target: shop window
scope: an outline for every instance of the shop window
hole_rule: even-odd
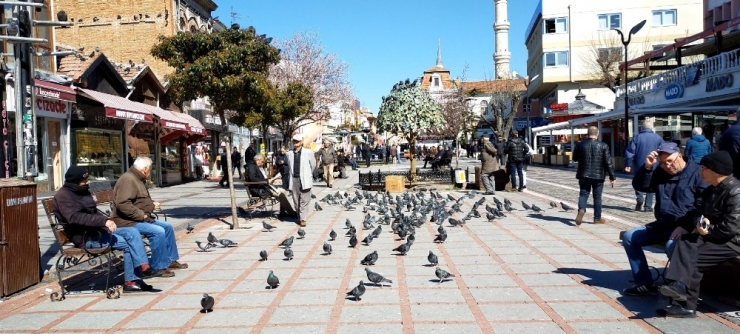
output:
[[[73,131],[71,144],[72,152],[72,163],[86,168],[90,176],[90,180],[114,180],[120,177],[123,171],[122,142],[122,135],[121,131],[94,129],[77,129]]]

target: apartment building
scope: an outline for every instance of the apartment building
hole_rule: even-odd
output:
[[[539,102],[539,110],[533,110],[533,116],[543,115],[557,122],[605,111],[613,108],[616,88],[621,83],[618,66],[624,59],[624,48],[616,29],[627,32],[642,20],[646,20],[646,25],[632,39],[628,49],[628,58],[633,58],[703,30],[704,20],[701,14],[704,5],[702,0],[659,0],[643,1],[633,0],[611,1],[567,0],[541,0],[533,15],[526,32],[525,41],[528,50],[527,71],[530,82],[527,92],[530,99]],[[569,108],[577,100],[576,106],[586,106],[578,110]],[[631,78],[639,73],[630,73]]]

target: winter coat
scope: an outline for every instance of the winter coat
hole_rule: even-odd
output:
[[[117,227],[129,227],[134,226],[140,222],[150,222],[154,220],[150,215],[154,210],[154,204],[146,187],[146,178],[137,168],[132,168],[122,175],[117,181],[114,187],[114,199],[111,205],[111,219],[116,223]]]
[[[625,166],[629,166],[633,169],[638,169],[644,167],[645,160],[650,153],[655,150],[664,143],[663,139],[652,131],[651,129],[643,129],[640,133],[636,135],[630,143],[626,151],[625,158]]]
[[[516,163],[523,162],[525,159],[526,154],[528,150],[522,138],[516,137],[511,139],[506,143],[504,153],[508,154],[507,161]]]
[[[497,150],[493,144],[486,140],[481,153],[482,157],[481,158],[482,162],[481,173],[488,174],[493,173],[500,169],[497,157]]]
[[[105,225],[108,219],[105,215],[98,211],[95,199],[92,196],[88,187],[83,187],[73,183],[66,183],[57,192],[54,196],[53,201],[53,206],[54,212],[60,223],[66,224],[64,228],[65,233],[70,240],[78,247],[84,244],[84,237],[94,237],[104,231]]]
[[[697,163],[701,161],[701,158],[713,151],[712,145],[706,137],[702,134],[698,134],[691,137],[687,142],[685,147],[684,156],[688,156],[692,157],[693,161]]]
[[[576,175],[576,179],[591,179],[603,181],[608,173],[609,180],[615,180],[614,170],[609,152],[608,146],[604,143],[598,140],[591,138],[587,138],[579,143],[573,153],[573,160],[579,163]]]
[[[225,172],[229,170],[229,168],[227,160],[227,155],[225,152],[220,154],[220,167],[226,176]]]
[[[723,132],[720,138],[718,147],[720,151],[725,151],[729,152],[732,157],[733,161],[733,174],[736,178],[740,177],[740,123],[733,125]]]
[[[245,151],[244,157],[245,163],[247,163],[251,161],[254,161],[254,157],[256,156],[256,152],[252,146],[249,146]]]
[[[636,170],[632,183],[634,189],[643,192],[653,192],[657,194],[654,210],[655,222],[648,224],[648,228],[653,227],[665,229],[674,229],[679,226],[689,231],[693,230],[694,226],[693,218],[697,212],[697,208],[701,207],[701,201],[703,193],[707,185],[703,182],[699,173],[700,166],[690,158],[684,157],[688,161],[685,167],[678,175],[670,175],[656,163],[649,172],[644,166]]]
[[[231,155],[232,166],[235,167],[241,167],[241,155],[238,151],[234,151]]]
[[[252,195],[259,197],[264,197],[270,194],[267,185],[268,180],[254,161],[251,161],[246,164],[247,167],[245,173],[247,177],[248,182],[265,182],[265,185],[249,185],[249,190]]]
[[[703,215],[710,220],[710,233],[702,238],[711,242],[720,244],[725,243],[736,251],[740,251],[740,181],[733,176],[729,176],[715,187],[710,185],[704,194],[702,210]]]

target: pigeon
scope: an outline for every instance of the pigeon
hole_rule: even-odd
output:
[[[345,225],[347,229],[349,229],[354,226],[353,225],[348,217],[345,222]]]
[[[436,269],[435,274],[438,279],[438,283],[441,283],[451,277],[455,277],[456,276],[438,267],[436,267]]]
[[[268,286],[272,289],[276,288],[280,283],[279,284],[279,280],[277,276],[276,277],[271,269],[268,275],[267,282]]]
[[[374,238],[372,234],[370,234],[366,236],[362,241],[364,243],[365,243],[368,247]]]
[[[337,237],[337,233],[332,229],[329,235],[330,239],[330,241],[334,241],[336,238]]]
[[[237,247],[238,244],[229,239],[222,239],[218,241],[222,247]]]
[[[513,211],[514,210],[511,206],[511,205],[507,203],[508,204],[504,204],[504,208],[509,212]]]
[[[356,229],[353,225],[353,227],[351,227],[345,235],[348,236],[352,236],[350,235],[356,234]]]
[[[262,221],[263,228],[269,232],[271,232],[271,230],[276,228],[276,227],[271,225],[264,221]]]
[[[299,228],[297,232],[297,233],[299,237],[299,239],[304,239],[305,237],[305,230],[304,230],[301,228]]]
[[[522,202],[522,207],[526,210],[530,210],[531,208],[530,206],[523,201]]]
[[[363,281],[361,279],[358,286],[354,287],[351,291],[347,292],[348,297],[349,296],[353,296],[356,301],[361,301],[361,297],[365,292],[365,286]]]
[[[190,223],[188,223],[186,229],[187,230],[186,234],[189,234],[193,232],[194,228]]]
[[[196,243],[199,249],[203,252],[209,252],[212,246],[210,243],[206,243],[204,246],[200,241],[196,241]]]
[[[311,197],[312,199],[316,199],[316,195],[312,193],[311,192]]]
[[[438,258],[430,249],[427,260],[428,258],[429,263],[436,266],[438,263]]]
[[[563,210],[567,212],[573,210],[574,210],[574,208],[562,202],[560,202],[560,204]]]
[[[205,313],[212,312],[215,301],[213,297],[208,295],[209,294],[203,294],[203,298],[201,300],[201,306],[202,308],[201,313]]]
[[[444,231],[438,235],[434,240],[434,242],[443,243],[444,243],[447,238],[447,234],[446,231]]]
[[[373,272],[368,268],[365,268],[368,280],[372,282],[376,285],[381,287],[384,285],[381,283],[386,282],[392,284],[392,280],[390,280],[377,273]]]
[[[356,235],[354,234],[352,234],[349,240],[349,244],[351,248],[353,248],[357,245],[358,241]]]
[[[330,255],[332,252],[332,247],[329,243],[325,242],[324,242],[323,246],[324,254],[326,255]]]
[[[380,236],[382,232],[382,228],[381,226],[377,226],[375,230],[372,232],[372,236],[375,238],[379,237]]]
[[[395,251],[398,252],[402,255],[406,255],[409,250],[410,250],[410,245],[407,243],[403,243],[405,244],[402,244],[396,248],[391,251]]]
[[[367,255],[366,256],[361,262],[361,265],[374,265],[378,258],[378,254],[377,251],[373,251],[373,252]]]
[[[441,234],[441,233],[445,232],[445,231],[444,227],[440,225],[437,230],[437,232]]]
[[[218,239],[211,233],[213,232],[209,232],[207,239],[208,243],[213,244],[215,245],[218,241]]]
[[[489,222],[493,221],[494,220],[496,216],[495,215],[490,213],[486,213],[486,217]]]
[[[544,210],[540,208],[536,205],[533,204],[532,207],[531,207],[534,212],[539,213],[544,211]]]
[[[558,207],[556,206],[558,206],[556,202],[552,201],[549,202],[551,203],[549,203],[551,207],[552,208],[554,209]]]
[[[260,257],[260,261],[266,261],[268,259],[268,255],[266,250],[263,250],[259,252]]]
[[[284,254],[285,258],[289,261],[293,259],[293,252],[291,248],[290,247],[286,247],[284,251]]]
[[[324,209],[317,203],[319,202],[314,202],[315,205],[314,206],[316,211],[321,211]]]
[[[453,218],[449,218],[448,220],[451,226],[456,226],[464,224],[460,221]]]
[[[504,201],[505,204],[512,205],[512,202],[508,199],[505,198]]]
[[[279,246],[283,246],[286,247],[286,248],[291,246],[294,240],[294,237],[292,236],[288,238],[284,240],[283,240]]]

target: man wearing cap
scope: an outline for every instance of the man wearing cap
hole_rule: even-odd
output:
[[[670,263],[665,273],[665,278],[673,282],[660,287],[660,293],[672,299],[672,304],[659,311],[660,315],[671,317],[696,317],[696,310],[700,287],[700,282],[705,272],[717,265],[740,255],[740,185],[740,181],[733,176],[733,159],[727,151],[718,151],[704,156],[700,162],[700,174],[703,181],[709,185],[704,193],[701,208],[694,216],[692,233],[685,234],[676,242],[675,249],[670,259]]]
[[[141,236],[137,230],[131,227],[118,228],[114,221],[97,210],[96,202],[89,190],[88,173],[84,168],[72,165],[66,173],[64,185],[58,190],[53,199],[54,214],[64,226],[64,231],[67,237],[74,243],[76,247],[97,248],[111,247],[116,250],[122,250],[124,258],[124,292],[151,291],[152,287],[138,277],[135,268],[139,268],[138,276],[143,278],[158,277],[164,274],[163,270],[155,270],[149,266],[147,255]]]
[[[287,158],[287,163],[291,170],[291,176],[289,180],[289,187],[292,191],[292,195],[294,204],[294,208],[299,218],[299,225],[305,227],[311,198],[311,190],[313,183],[313,171],[315,168],[314,159],[315,153],[311,150],[303,147],[303,135],[297,134],[292,137],[292,140],[294,149],[286,154]]]
[[[631,296],[650,295],[656,295],[658,291],[654,282],[642,247],[664,242],[666,253],[670,259],[675,246],[674,242],[695,227],[693,219],[700,207],[704,190],[707,186],[703,181],[699,173],[700,167],[696,162],[683,157],[677,145],[672,142],[667,142],[648,154],[642,167],[636,170],[632,185],[636,191],[657,193],[654,214],[656,221],[625,231],[622,237],[622,243],[629,261],[633,276],[635,285],[624,290],[622,294]]]

